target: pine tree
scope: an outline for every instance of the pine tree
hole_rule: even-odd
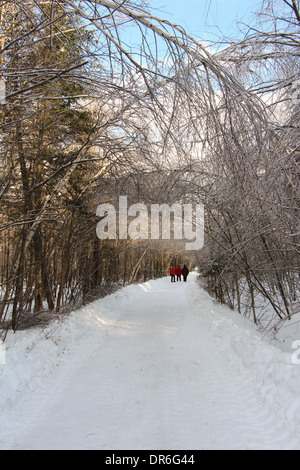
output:
[[[33,299],[33,308],[35,312],[43,311],[43,300],[46,300],[48,309],[53,310],[55,306],[55,294],[50,276],[52,246],[55,233],[59,229],[61,209],[75,203],[71,197],[82,169],[74,168],[69,184],[68,197],[64,199],[57,190],[59,183],[64,177],[90,132],[92,127],[92,114],[78,106],[78,97],[83,95],[85,91],[80,83],[80,76],[74,73],[83,63],[84,47],[88,46],[90,39],[88,35],[81,31],[79,20],[68,11],[64,2],[57,3],[45,2],[31,2],[31,14],[11,7],[6,18],[4,47],[11,44],[2,60],[3,69],[7,76],[7,106],[2,110],[3,136],[1,159],[14,181],[14,186],[6,197],[6,213],[13,228],[9,235],[12,250],[10,269],[6,283],[6,292],[3,303],[13,294],[13,302],[12,325],[16,329],[19,313],[30,310]]]

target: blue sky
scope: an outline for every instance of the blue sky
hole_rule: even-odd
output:
[[[150,4],[155,8],[160,10],[159,16],[181,25],[190,33],[195,36],[202,39],[211,39],[215,33],[219,35],[218,27],[224,34],[236,36],[237,32],[235,24],[236,20],[242,20],[247,23],[253,22],[253,12],[258,10],[261,4],[261,0],[150,0]]]

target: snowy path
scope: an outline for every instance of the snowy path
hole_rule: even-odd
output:
[[[254,330],[243,330],[245,320],[241,318],[242,326],[233,324],[229,312],[226,324],[218,311],[225,308],[215,305],[206,293],[197,289],[195,276],[191,275],[188,283],[171,284],[167,279],[130,287],[106,299],[96,302],[65,322],[49,329],[43,346],[50,344],[49,353],[53,355],[54,343],[60,352],[55,359],[57,364],[47,377],[35,378],[36,387],[31,383],[18,406],[7,415],[0,433],[0,448],[33,449],[153,449],[185,450],[198,449],[269,449],[300,448],[299,442],[285,415],[280,419],[274,414],[264,395],[259,393],[252,370],[246,368],[237,352],[241,329],[251,347],[272,354],[278,354],[270,345],[261,342]],[[31,358],[39,372],[42,361],[47,361],[47,352],[38,363],[41,352],[32,345]]]

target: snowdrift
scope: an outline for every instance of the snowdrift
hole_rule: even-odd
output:
[[[295,346],[295,341],[300,340],[298,319],[294,318],[280,333],[280,341],[285,343],[285,350],[264,337],[251,322],[226,307],[216,304],[210,296],[198,287],[196,274],[192,274],[187,284],[174,286],[171,294],[169,279],[163,279],[129,287],[80,309],[42,329],[36,329],[8,335],[6,343],[6,364],[0,364],[0,411],[1,417],[0,448],[23,448],[19,436],[27,430],[49,404],[54,402],[57,391],[75,376],[83,360],[93,362],[99,353],[99,346],[104,340],[109,341],[112,330],[117,328],[119,341],[123,338],[121,343],[125,353],[132,343],[124,342],[130,329],[139,327],[139,323],[125,317],[123,306],[129,302],[139,308],[138,313],[141,322],[148,311],[147,323],[157,321],[166,306],[161,303],[165,292],[176,302],[183,302],[184,295],[188,300],[186,304],[190,310],[172,318],[168,312],[169,326],[157,325],[157,331],[174,336],[176,330],[180,331],[180,322],[184,323],[184,345],[187,349],[187,358],[183,356],[182,348],[176,362],[185,361],[184,368],[200,363],[201,358],[196,347],[197,342],[205,347],[207,358],[214,356],[215,365],[222,360],[221,369],[230,371],[253,395],[259,397],[267,412],[276,417],[280,430],[284,429],[284,441],[280,440],[280,431],[269,429],[273,436],[273,448],[300,449],[300,360],[300,342]],[[224,376],[219,378],[216,372],[214,388],[224,386]],[[103,359],[103,364],[110,364],[111,351]],[[223,446],[233,448],[236,442],[229,442]],[[200,376],[197,383],[199,388],[204,379]],[[244,407],[250,405],[245,396]],[[204,399],[199,389],[199,401]],[[238,399],[238,390],[232,390]],[[124,403],[128,399],[124,390]],[[194,318],[198,322],[196,331]],[[81,378],[79,372],[77,378],[79,383]],[[152,374],[156,374],[154,364]],[[248,444],[253,448],[258,445]],[[190,375],[195,374],[191,368]],[[103,348],[101,354],[105,355]]]

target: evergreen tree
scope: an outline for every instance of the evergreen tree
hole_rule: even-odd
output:
[[[83,47],[88,45],[89,37],[81,32],[79,21],[74,14],[69,12],[63,2],[58,3],[42,2],[37,6],[36,2],[32,2],[32,16],[25,15],[21,11],[10,7],[5,26],[5,44],[12,44],[3,58],[3,67],[8,77],[7,83],[8,103],[2,112],[3,132],[1,158],[9,179],[14,181],[14,186],[3,201],[6,206],[7,222],[14,227],[8,235],[11,241],[13,235],[15,243],[10,246],[15,252],[10,255],[15,260],[6,280],[6,292],[4,301],[13,293],[13,307],[12,324],[16,328],[19,312],[30,310],[32,301],[35,313],[43,310],[43,300],[47,299],[47,306],[51,311],[55,305],[55,295],[53,291],[53,283],[50,278],[51,264],[51,249],[53,238],[61,221],[61,212],[69,205],[74,204],[76,182],[83,170],[75,167],[69,182],[68,197],[63,200],[57,189],[77,156],[79,150],[91,132],[92,124],[92,113],[78,106],[78,98],[85,93],[78,76],[74,73],[83,62]],[[26,38],[26,42],[17,40],[20,35]]]

